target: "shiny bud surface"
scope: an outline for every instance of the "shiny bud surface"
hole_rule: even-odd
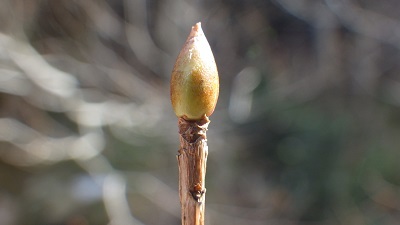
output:
[[[209,44],[201,28],[200,22],[191,28],[192,29],[177,59],[172,72],[170,91],[170,95],[173,108],[177,117],[182,117],[187,120],[200,120],[204,115],[209,116],[213,113],[217,102],[219,91],[219,82],[218,73],[214,57]]]

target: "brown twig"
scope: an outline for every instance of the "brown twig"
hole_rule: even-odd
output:
[[[206,133],[209,122],[209,118],[205,116],[203,119],[195,121],[188,121],[180,117],[178,123],[180,138],[180,148],[177,155],[179,170],[179,190],[181,206],[182,220],[182,225],[204,225],[205,197],[205,182],[206,166],[208,151]]]

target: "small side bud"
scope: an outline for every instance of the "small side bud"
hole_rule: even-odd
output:
[[[202,30],[200,21],[192,29],[177,59],[172,72],[170,87],[170,95],[173,108],[177,117],[182,117],[187,120],[198,120],[205,116],[210,116],[214,111],[217,101],[219,93],[219,79],[214,57],[209,44]]]

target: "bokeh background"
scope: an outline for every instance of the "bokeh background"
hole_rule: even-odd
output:
[[[87,225],[91,224],[136,225],[180,224],[176,154],[178,149],[177,120],[169,103],[169,79],[174,62],[192,26],[200,21],[214,53],[219,70],[221,91],[218,105],[208,130],[209,152],[207,178],[206,224],[255,225],[374,225],[399,224],[400,216],[400,2],[395,0],[91,0],[1,0],[0,5],[0,225]]]

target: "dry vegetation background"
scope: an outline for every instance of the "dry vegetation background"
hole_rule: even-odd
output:
[[[392,0],[159,0],[1,0],[0,5],[0,225],[80,225],[93,224],[136,225],[181,224],[177,188],[177,164],[175,156],[178,148],[177,121],[169,103],[169,78],[175,60],[193,24],[200,21],[213,50],[220,73],[221,91],[219,102],[208,132],[210,149],[207,178],[207,224],[254,225],[374,225],[399,224],[400,217],[400,1]]]

